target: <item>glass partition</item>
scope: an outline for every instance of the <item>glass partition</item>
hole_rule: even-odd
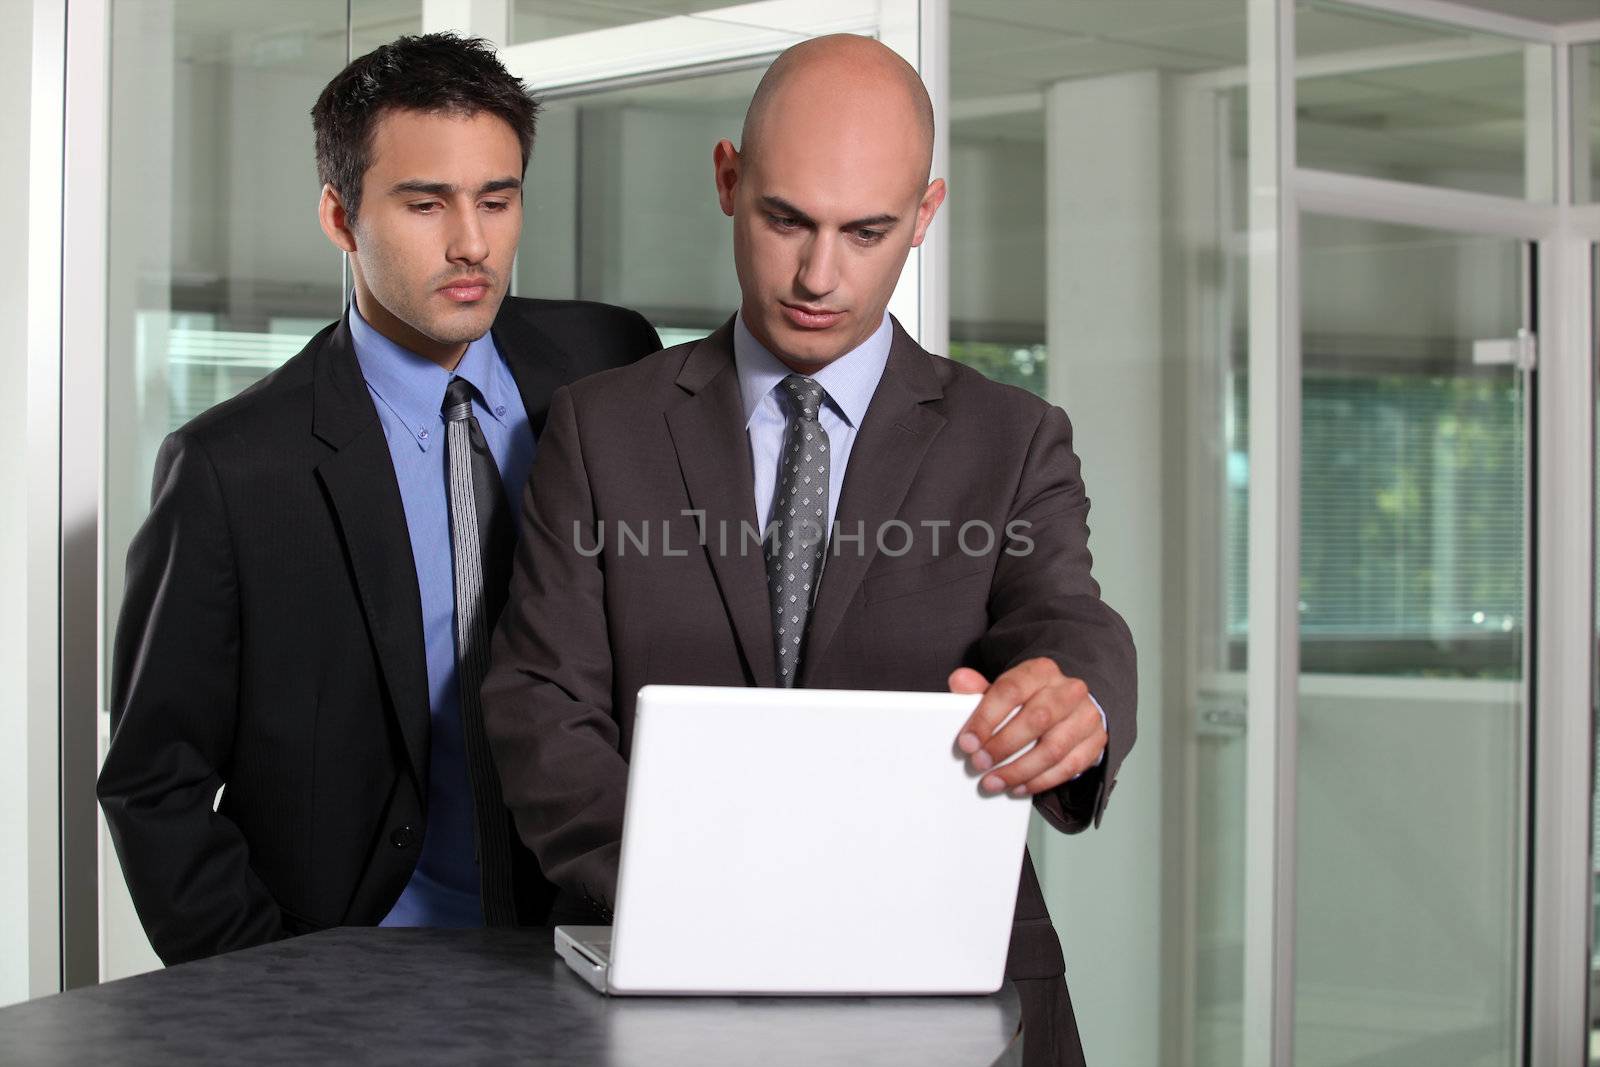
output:
[[[1309,215],[1302,220],[1302,343],[1301,674],[1298,760],[1295,1063],[1302,1065],[1366,1062],[1414,1065],[1515,1064],[1518,1056],[1527,710],[1525,701],[1527,425],[1525,373],[1495,356],[1524,324],[1528,249],[1519,241]]]
[[[949,196],[942,219],[950,244],[950,356],[1060,404],[1070,416],[1092,506],[1090,545],[1104,595],[1129,621],[1139,652],[1139,736],[1101,830],[1070,838],[1037,824],[1029,842],[1065,949],[1071,990],[1089,1063],[1237,1065],[1242,1055],[1245,918],[1245,611],[1249,469],[1243,370],[1248,361],[1247,2],[1137,6],[1117,0],[1017,7],[952,0]]]
[[[722,137],[738,143],[745,109],[766,66],[762,63],[747,69],[555,99],[546,103],[530,168],[524,229],[516,272],[516,293],[525,296],[595,300],[636,309],[649,318],[669,345],[710,333],[739,308],[740,294],[732,259],[731,222],[720,210],[713,179],[712,150]]]
[[[102,648],[109,650],[122,595],[123,569],[129,541],[147,512],[155,453],[167,433],[277,368],[342,311],[342,258],[319,229],[316,214],[319,191],[309,110],[322,87],[348,61],[351,44],[364,50],[421,26],[421,0],[352,0],[352,4],[265,5],[234,0],[112,0],[107,312],[106,417]],[[103,869],[103,977],[117,977],[158,966],[128,901],[114,861]]]
[[[1553,74],[1547,58],[1552,50],[1462,29],[1420,22],[1357,7],[1323,3],[1297,4],[1297,164],[1302,167],[1513,197],[1552,200],[1552,141],[1540,124],[1551,122],[1551,114],[1529,113],[1529,98],[1552,100]]]

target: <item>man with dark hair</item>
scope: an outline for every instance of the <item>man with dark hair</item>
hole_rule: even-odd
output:
[[[537,107],[485,42],[435,34],[402,38],[353,62],[327,86],[312,111],[321,188],[320,224],[351,265],[355,294],[346,314],[268,378],[169,435],[157,459],[151,513],[131,545],[111,677],[112,743],[98,784],[101,802],[140,917],[156,951],[171,964],[338,924],[471,925],[545,921],[553,894],[511,827],[487,746],[478,698],[489,632],[504,600],[520,497],[554,389],[585,374],[628,363],[661,346],[640,315],[605,305],[507,298]]]

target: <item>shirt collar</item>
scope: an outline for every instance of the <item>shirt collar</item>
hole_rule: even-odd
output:
[[[837,358],[811,376],[826,391],[828,400],[852,427],[859,428],[886,366],[893,336],[890,318],[886,312],[878,329],[857,347]],[[734,328],[734,351],[747,429],[760,404],[792,371],[755,338],[744,322],[741,311],[736,317]]]
[[[426,451],[444,423],[441,410],[447,386],[453,378],[462,377],[475,387],[482,400],[480,413],[502,422],[506,415],[503,378],[493,372],[501,359],[490,332],[470,343],[453,373],[394,342],[369,325],[352,300],[349,310],[349,326],[357,360],[368,387],[414,435],[420,448]]]

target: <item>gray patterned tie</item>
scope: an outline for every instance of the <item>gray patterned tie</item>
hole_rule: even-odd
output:
[[[498,468],[472,410],[473,385],[456,377],[448,385],[441,411],[447,425],[448,488],[453,565],[460,708],[469,782],[473,798],[476,850],[485,923],[490,926],[516,926],[509,833],[500,785],[486,737],[480,694],[487,668],[489,637],[506,595],[507,577],[515,535]]]
[[[779,384],[790,401],[791,412],[779,472],[768,537],[763,541],[774,626],[778,687],[791,687],[797,682],[807,620],[820,574],[827,540],[829,476],[828,436],[817,419],[826,392],[815,380],[792,373]]]

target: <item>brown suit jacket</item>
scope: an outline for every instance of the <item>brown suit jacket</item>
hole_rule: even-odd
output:
[[[496,634],[484,697],[487,725],[508,807],[546,874],[563,892],[606,914],[614,897],[636,694],[645,683],[772,685],[774,645],[760,537],[741,534],[756,521],[751,464],[729,322],[712,335],[559,389],[538,452],[509,601]],[[1066,414],[1032,395],[925,352],[897,326],[886,369],[854,442],[837,510],[837,524],[811,618],[800,678],[807,687],[943,691],[950,671],[969,665],[991,678],[1023,660],[1044,655],[1086,682],[1108,718],[1109,745],[1102,766],[1035,801],[1043,817],[1065,833],[1096,825],[1135,734],[1135,652],[1125,623],[1102,599],[1090,572],[1086,496]],[[1008,967],[1011,979],[1061,979],[1064,961],[1030,861],[1024,860]]]

